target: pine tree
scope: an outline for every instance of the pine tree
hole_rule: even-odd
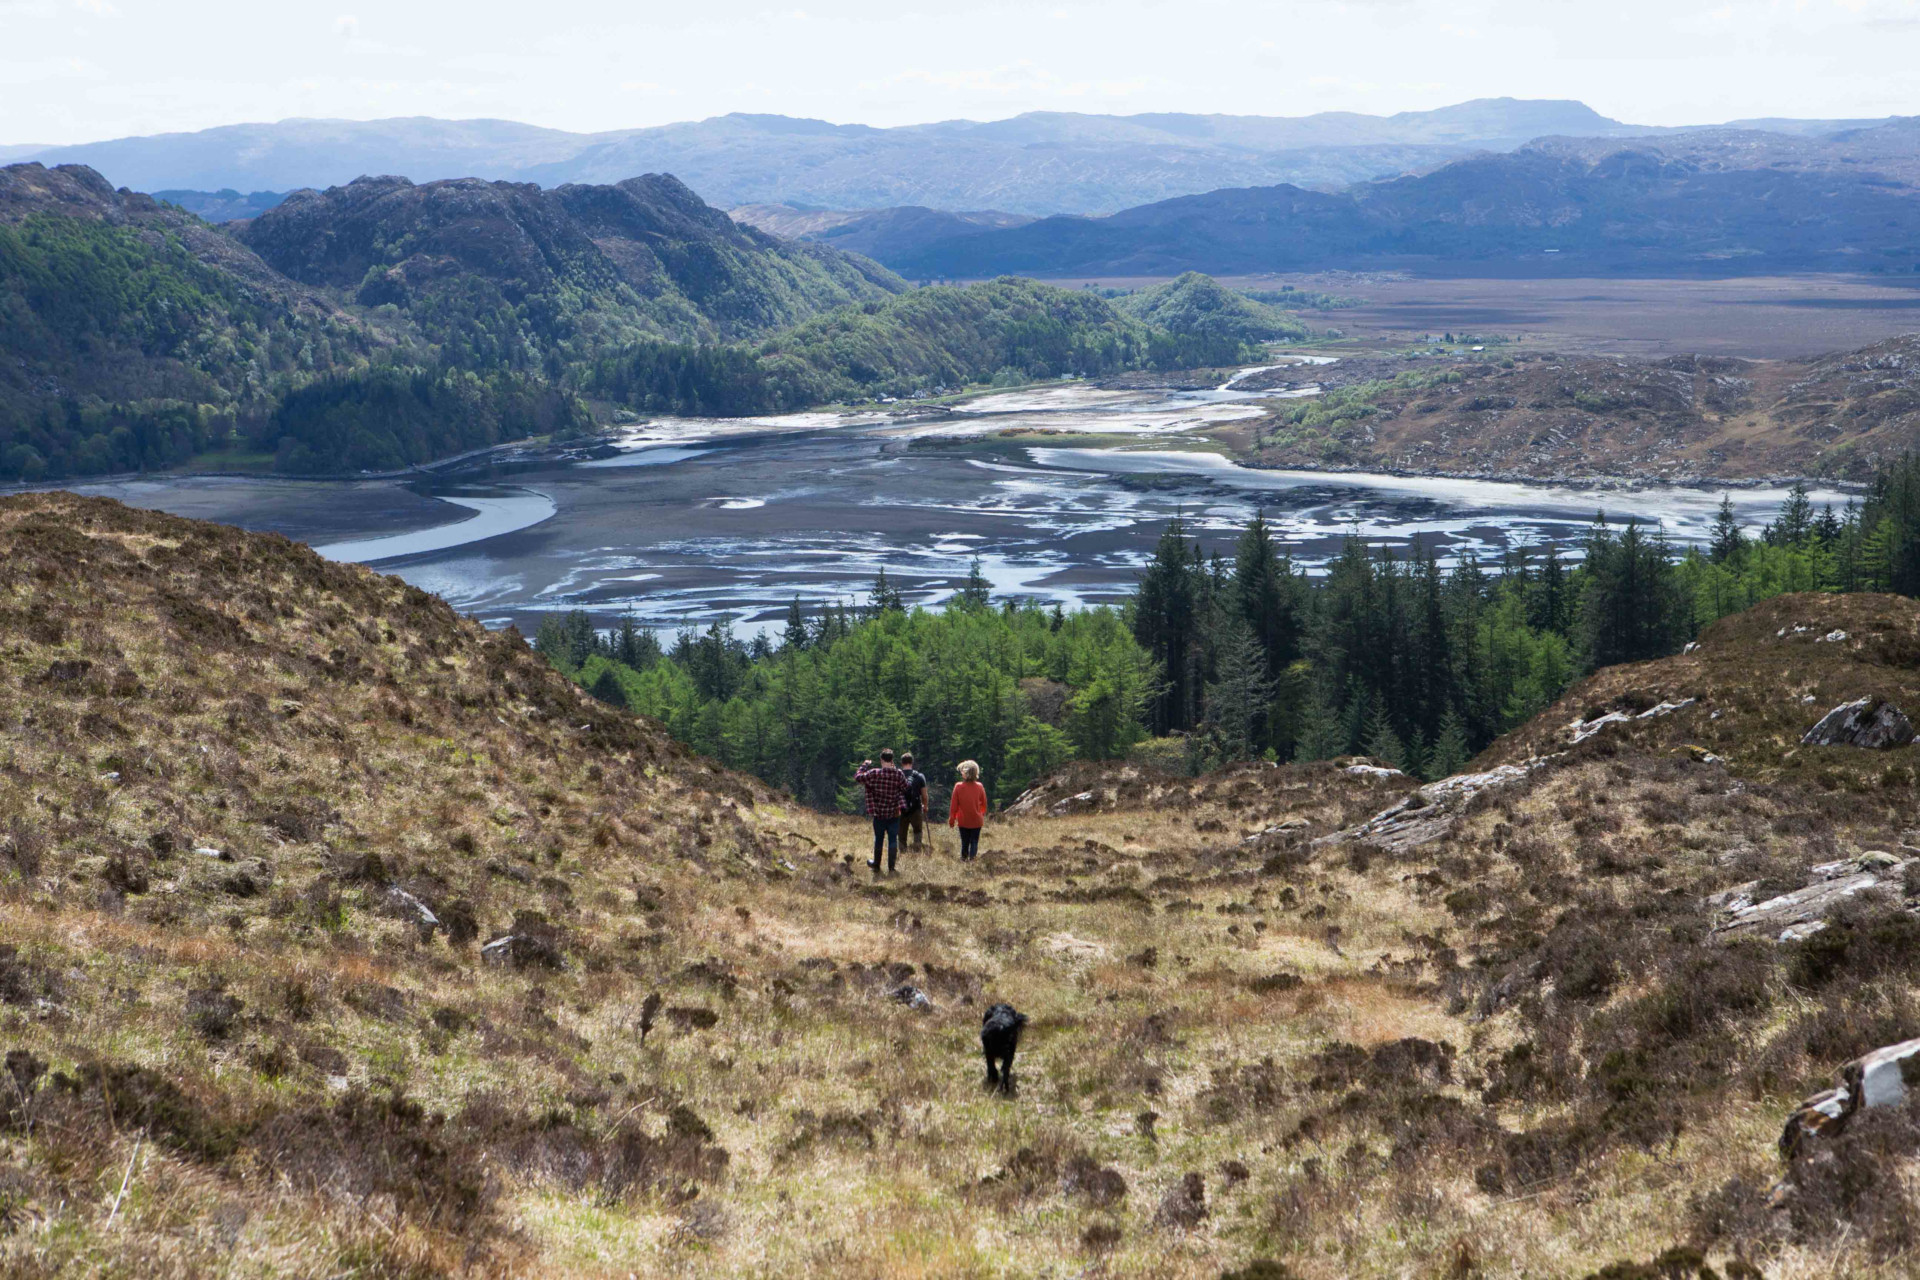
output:
[[[589,688],[589,693],[598,700],[607,704],[624,708],[628,705],[625,690],[612,666],[604,666]]]
[[[796,593],[791,602],[787,612],[782,642],[783,650],[796,651],[806,648],[811,640],[799,597]]]
[[[1745,545],[1745,537],[1737,521],[1730,495],[1724,495],[1714,522],[1710,542],[1709,557],[1714,564],[1730,564],[1738,558]]]
[[[1292,759],[1301,762],[1330,759],[1346,751],[1345,732],[1341,716],[1328,697],[1321,681],[1315,680],[1310,684],[1301,711]]]
[[[1431,752],[1429,741],[1424,733],[1416,727],[1407,741],[1403,759],[1402,769],[1411,776],[1424,778]]]
[[[990,604],[991,596],[991,587],[982,570],[982,565],[979,556],[975,555],[972,560],[968,576],[957,594],[956,600],[961,606],[983,608]]]
[[[546,614],[542,618],[535,635],[534,648],[550,662],[564,671],[570,671],[572,665],[569,640],[566,629],[560,618],[552,614]]]
[[[1814,534],[1822,543],[1830,547],[1838,542],[1842,533],[1842,524],[1830,503],[1823,506],[1822,514],[1815,523]]]
[[[1530,613],[1536,629],[1567,635],[1572,627],[1572,596],[1564,563],[1557,544],[1549,543],[1533,593],[1538,606]]]
[[[1275,688],[1267,670],[1266,655],[1249,626],[1237,619],[1228,624],[1226,635],[1219,642],[1218,677],[1205,688],[1204,728],[1213,741],[1221,763],[1254,759],[1264,753],[1267,743],[1262,739]]]
[[[1382,763],[1395,768],[1405,768],[1408,762],[1405,742],[1395,730],[1385,705],[1377,706],[1367,725],[1364,746],[1365,754]]]
[[[1336,754],[1348,754],[1363,751],[1372,719],[1372,699],[1369,689],[1355,677],[1350,681],[1348,699],[1341,712],[1342,726],[1340,746]]]
[[[1583,641],[1588,664],[1596,667],[1663,656],[1678,648],[1692,628],[1692,602],[1681,593],[1663,531],[1649,537],[1631,520],[1617,538],[1603,524],[1597,526],[1589,541],[1585,566],[1586,586],[1582,600]]]
[[[1435,780],[1460,773],[1471,759],[1471,750],[1464,722],[1456,711],[1449,707],[1441,721],[1440,730],[1427,759],[1426,777]]]
[[[1789,491],[1788,497],[1775,521],[1766,528],[1764,536],[1768,543],[1777,547],[1797,547],[1808,538],[1814,528],[1814,516],[1808,491],[1803,481],[1796,481]]]
[[[1251,630],[1263,650],[1269,675],[1276,675],[1298,656],[1296,589],[1291,563],[1277,551],[1262,512],[1256,512],[1240,537],[1235,553],[1231,586],[1232,608]]]
[[[1141,578],[1134,600],[1133,630],[1137,641],[1161,668],[1161,688],[1153,703],[1151,719],[1155,734],[1192,727],[1196,689],[1192,682],[1192,652],[1196,645],[1196,608],[1198,595],[1182,521],[1177,515],[1162,533],[1153,560]]]
[[[884,565],[879,569],[873,591],[870,597],[868,615],[875,618],[887,612],[904,611],[904,601],[900,591],[889,582]]]
[[[569,665],[577,669],[596,651],[598,638],[592,623],[591,617],[585,610],[571,610],[564,616],[563,623],[565,631]]]

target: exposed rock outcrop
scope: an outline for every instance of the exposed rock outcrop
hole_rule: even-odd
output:
[[[1398,853],[1438,840],[1450,832],[1469,801],[1480,793],[1524,779],[1540,762],[1527,765],[1505,765],[1480,773],[1455,775],[1423,786],[1361,824],[1315,841],[1316,847],[1347,841],[1363,841]]]
[[[1913,1087],[1920,1086],[1920,1037],[1879,1048],[1841,1067],[1836,1086],[1806,1100],[1789,1115],[1779,1141],[1781,1155],[1791,1158],[1811,1139],[1836,1137],[1861,1109],[1903,1105]]]
[[[1881,851],[1870,851],[1854,859],[1821,864],[1808,870],[1808,883],[1802,888],[1754,902],[1753,895],[1760,882],[1749,882],[1710,896],[1706,904],[1719,914],[1712,936],[1720,941],[1756,935],[1784,942],[1797,942],[1825,928],[1827,920],[1847,901],[1870,892],[1902,897],[1904,873],[1908,861]]]
[[[1880,697],[1864,697],[1833,708],[1802,737],[1802,744],[1813,746],[1850,746],[1868,749],[1887,749],[1905,746],[1914,741],[1915,731],[1910,719],[1897,707]]]

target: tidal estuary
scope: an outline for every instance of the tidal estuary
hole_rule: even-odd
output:
[[[495,626],[511,621],[530,631],[545,612],[584,607],[605,621],[630,610],[641,622],[666,629],[729,616],[745,632],[778,619],[796,594],[806,603],[864,599],[882,565],[912,602],[937,603],[956,589],[976,555],[997,593],[1075,606],[1124,596],[1168,521],[1178,515],[1210,546],[1230,554],[1233,535],[1255,509],[1263,509],[1298,564],[1320,567],[1350,534],[1400,548],[1417,539],[1448,561],[1470,554],[1491,560],[1513,545],[1576,544],[1595,515],[1660,523],[1676,543],[1703,540],[1721,496],[1718,491],[1663,487],[1598,489],[1472,480],[1249,469],[1205,448],[1208,428],[1260,413],[1263,398],[1312,393],[1239,391],[1231,384],[1211,390],[1108,390],[1071,383],[977,397],[950,414],[805,414],[742,420],[655,419],[626,428],[611,447],[571,460],[487,461],[435,478],[330,482],[218,477],[131,480],[78,487],[140,506],[285,533],[337,559],[362,561],[396,574]],[[1774,516],[1783,490],[1732,489],[1742,521],[1756,527]],[[1845,503],[1845,493],[1817,493],[1816,502]]]

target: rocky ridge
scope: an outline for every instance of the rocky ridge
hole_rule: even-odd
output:
[[[1318,373],[1332,397],[1323,411],[1298,402],[1281,405],[1243,439],[1242,455],[1259,465],[1328,467],[1561,480],[1638,479],[1687,483],[1800,475],[1859,481],[1920,443],[1920,336],[1905,336],[1864,348],[1805,360],[1770,362],[1690,355],[1650,361],[1521,353],[1499,348],[1480,358],[1434,362],[1359,358]],[[1297,372],[1273,378],[1299,383]]]

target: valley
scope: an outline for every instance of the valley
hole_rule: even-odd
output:
[[[13,1091],[0,1108],[0,1256],[27,1273],[702,1274],[1047,1274],[1068,1268],[1192,1278],[1392,1276],[1440,1265],[1461,1273],[1591,1275],[1665,1256],[1726,1275],[1903,1275],[1902,1202],[1843,1191],[1898,1169],[1871,1112],[1816,1157],[1781,1162],[1772,1144],[1793,1101],[1906,1024],[1912,917],[1866,899],[1814,943],[1714,940],[1716,892],[1798,884],[1815,864],[1907,865],[1915,775],[1880,750],[1786,747],[1823,708],[1871,690],[1913,704],[1920,619],[1910,599],[1787,595],[1711,628],[1691,654],[1601,672],[1482,758],[1518,766],[1420,793],[1421,824],[1376,841],[1362,824],[1413,794],[1413,781],[1362,762],[1238,766],[1192,780],[1125,765],[1072,765],[991,820],[979,865],[909,853],[897,878],[854,874],[865,821],[812,813],[575,691],[510,634],[489,633],[418,590],[273,538],[52,494],[0,500],[0,599],[13,640],[0,661],[0,710],[11,730],[0,780],[0,1021]],[[981,1089],[974,1039],[983,1006],[1004,998],[1031,1016],[1010,1098]]]
[[[1166,521],[1178,514],[1206,541],[1228,540],[1255,509],[1264,509],[1287,553],[1317,572],[1354,532],[1397,550],[1418,544],[1450,563],[1469,555],[1493,563],[1511,546],[1577,543],[1597,511],[1659,524],[1682,546],[1706,540],[1718,489],[1480,481],[1239,466],[1224,453],[1286,391],[1111,389],[1069,384],[976,397],[948,410],[735,420],[659,419],[569,461],[489,462],[431,483],[392,481],[357,484],[226,478],[133,481],[81,486],[81,491],[167,511],[283,533],[337,558],[368,559],[495,626],[513,622],[530,634],[550,611],[585,607],[608,626],[624,614],[663,630],[733,619],[745,634],[778,625],[796,594],[809,606],[864,599],[882,565],[912,604],[937,604],[953,595],[977,555],[997,594],[1077,607],[1116,600],[1129,592]],[[1785,490],[1765,484],[1730,491],[1749,525],[1770,519]],[[439,492],[457,503],[511,503],[511,532],[441,504]],[[1268,374],[1323,378],[1341,366],[1286,364]],[[1841,508],[1851,494],[1823,487],[1815,499]]]
[[[1920,153],[1914,0],[1747,5],[1393,3],[989,6],[257,5],[0,4],[0,752],[0,1280],[1908,1280],[1920,1248]]]

